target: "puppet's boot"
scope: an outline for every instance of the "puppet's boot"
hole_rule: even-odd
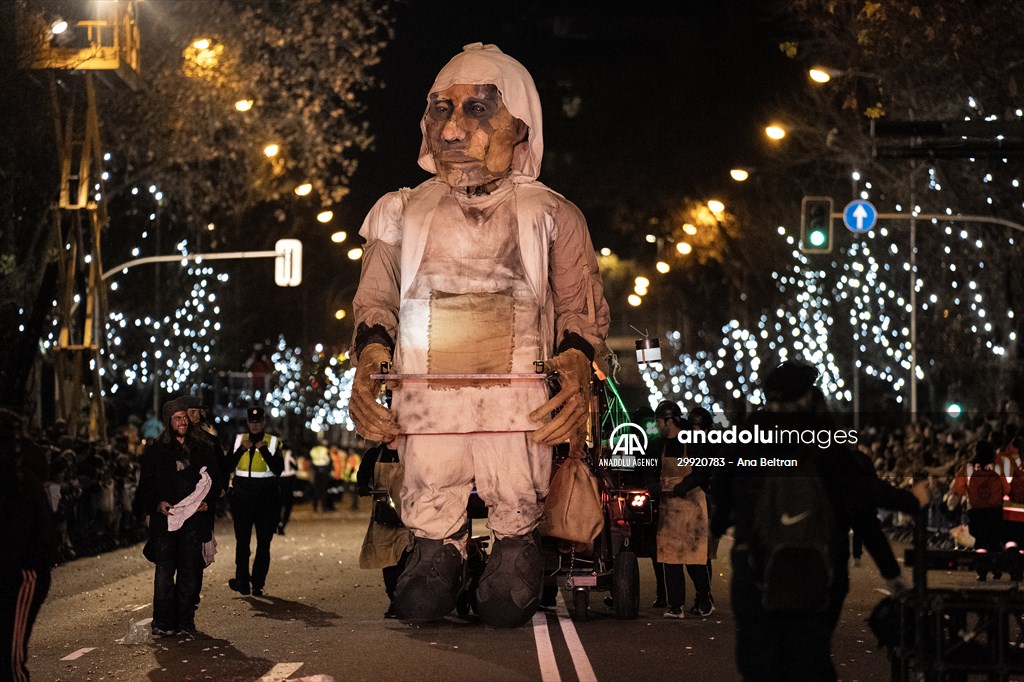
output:
[[[543,562],[538,541],[538,536],[536,532],[521,536],[510,536],[496,541],[476,592],[476,610],[483,622],[493,627],[515,628],[529,622],[538,607],[543,581]]]
[[[455,608],[457,594],[463,583],[463,559],[457,545],[445,544],[443,540],[415,538],[413,549],[408,557],[405,568],[397,582],[394,600],[395,611],[399,619],[416,622],[425,622],[441,620]]]

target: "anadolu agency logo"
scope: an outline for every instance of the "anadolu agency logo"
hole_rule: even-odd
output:
[[[609,441],[611,448],[611,458],[602,458],[600,465],[615,468],[634,468],[638,466],[655,466],[657,461],[645,458],[646,450],[648,446],[648,435],[643,427],[634,423],[629,422],[618,425],[610,434]]]

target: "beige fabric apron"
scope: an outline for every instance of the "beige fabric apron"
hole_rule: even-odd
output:
[[[676,458],[666,456],[663,450],[660,485],[662,493],[659,509],[659,522],[657,534],[657,560],[664,563],[677,564],[705,564],[708,558],[708,514],[704,491],[699,486],[693,489],[683,498],[672,496],[672,489],[692,471],[690,466],[678,467]]]

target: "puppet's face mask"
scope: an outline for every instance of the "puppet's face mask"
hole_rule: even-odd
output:
[[[424,118],[426,145],[433,157],[439,176],[452,187],[476,187],[506,176],[511,169],[515,146],[526,139],[528,129],[525,123],[511,115],[505,106],[495,85],[465,85],[459,84],[431,94]]]

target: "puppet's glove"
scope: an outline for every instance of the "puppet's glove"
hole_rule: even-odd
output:
[[[381,364],[391,360],[391,353],[383,344],[372,343],[365,346],[359,354],[356,372],[349,404],[349,412],[359,434],[367,440],[375,441],[390,442],[398,435],[399,428],[392,412],[375,401],[381,386],[381,381],[370,378],[372,374],[381,374]]]
[[[535,423],[548,419],[550,420],[533,433],[532,440],[549,446],[564,442],[572,437],[578,447],[585,438],[591,402],[591,363],[584,353],[577,349],[571,348],[544,362],[544,370],[549,374],[557,373],[560,385],[560,391],[542,406],[531,412],[530,417]],[[550,413],[558,411],[552,418]]]

